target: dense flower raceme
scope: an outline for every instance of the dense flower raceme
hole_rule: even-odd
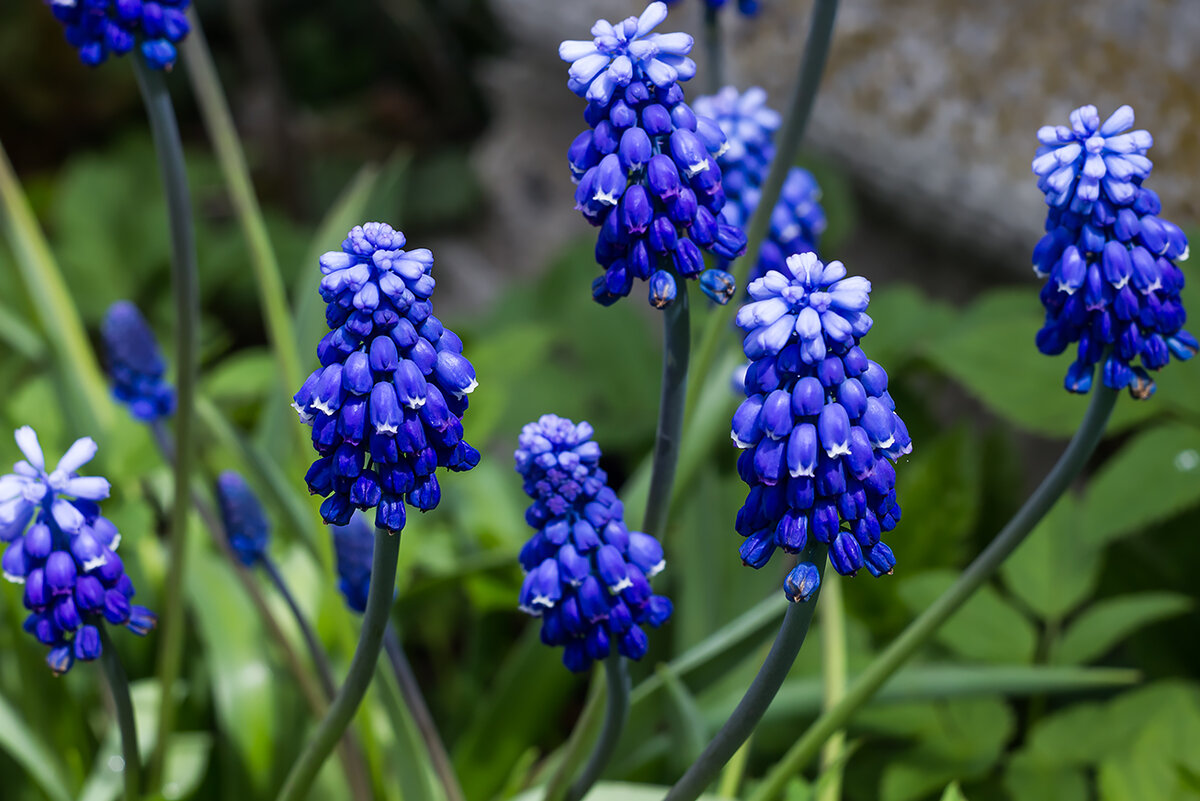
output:
[[[216,493],[223,526],[231,548],[239,561],[248,567],[256,565],[266,554],[270,538],[270,523],[259,500],[242,476],[233,471],[224,471],[217,478]]]
[[[718,218],[725,201],[720,168],[715,158],[727,144],[716,122],[696,115],[685,101],[679,82],[693,78],[697,66],[688,56],[694,41],[685,33],[653,33],[668,13],[664,2],[654,2],[640,15],[615,24],[600,19],[592,29],[593,40],[562,42],[559,56],[570,63],[568,87],[589,102],[583,116],[590,127],[575,139],[567,153],[576,186],[576,206],[591,224],[600,228],[595,257],[605,273],[593,282],[593,297],[606,306],[629,294],[635,278],[649,281],[649,301],[663,309],[677,296],[677,278],[700,278],[701,289],[716,302],[726,303],[734,290],[733,280],[724,270],[705,270],[703,250],[730,260],[745,250],[745,233]]]
[[[16,431],[16,442],[25,459],[14,464],[14,472],[0,477],[0,540],[8,544],[0,562],[6,580],[24,584],[24,604],[31,611],[24,623],[25,630],[50,649],[46,662],[57,675],[68,671],[75,660],[90,661],[101,655],[99,626],[106,623],[125,626],[138,635],[144,635],[157,623],[153,612],[130,603],[135,591],[116,549],[121,538],[115,526],[100,514],[98,502],[109,496],[110,483],[102,477],[80,476],[77,471],[94,457],[97,447],[91,438],[78,439],[53,468],[49,470],[35,431],[26,425]]]
[[[347,525],[355,509],[376,509],[375,526],[394,532],[402,531],[406,516],[405,502],[425,512],[436,507],[442,495],[434,469],[469,470],[478,463],[479,453],[464,441],[461,418],[477,383],[473,366],[462,355],[462,340],[432,315],[433,257],[429,249],[404,250],[405,235],[380,222],[353,228],[339,250],[321,256],[321,296],[327,302],[326,318],[331,330],[317,346],[321,367],[314,371],[294,397],[294,407],[311,429],[312,442],[319,455],[305,477],[311,492],[326,497],[320,511],[327,524]]]
[[[362,513],[355,513],[346,526],[332,526],[336,571],[339,579],[338,587],[350,609],[359,613],[365,612],[372,569],[375,531]]]
[[[866,312],[871,284],[862,277],[848,277],[841,262],[822,263],[812,252],[788,257],[784,272],[773,270],[748,285],[750,300],[738,312],[735,323],[745,331],[744,350],[751,363],[745,379],[746,399],[732,417],[732,439],[743,451],[738,461],[738,473],[751,489],[736,521],[736,530],[746,538],[740,550],[744,563],[756,568],[765,566],[777,547],[789,553],[801,552],[812,538],[829,545],[830,560],[840,574],[851,575],[864,566],[874,575],[890,573],[896,561],[890,548],[880,540],[881,533],[892,530],[902,514],[896,501],[894,461],[911,451],[911,440],[887,390],[887,373],[867,358],[858,342],[873,324]],[[805,600],[815,586],[816,567],[801,563],[784,584],[791,600]]]
[[[1102,381],[1113,389],[1127,388],[1135,398],[1148,398],[1156,386],[1148,371],[1163,368],[1173,355],[1180,360],[1190,359],[1200,346],[1195,337],[1182,328],[1187,316],[1179,296],[1185,279],[1175,262],[1187,260],[1188,241],[1178,226],[1159,217],[1161,207],[1157,194],[1141,185],[1153,166],[1145,154],[1153,142],[1147,130],[1132,130],[1134,111],[1124,105],[1102,122],[1095,106],[1083,106],[1070,114],[1070,126],[1045,126],[1038,131],[1039,147],[1032,166],[1050,208],[1044,236],[1033,251],[1034,270],[1048,280],[1041,293],[1047,320],[1036,338],[1039,350],[1053,356],[1077,342],[1077,358],[1066,373],[1065,386],[1069,391],[1087,393],[1092,385],[1095,364],[1103,360]]]
[[[128,301],[118,301],[109,307],[101,324],[101,336],[109,373],[112,380],[114,397],[127,406],[136,420],[150,422],[173,415],[175,408],[175,390],[165,379],[166,365],[153,332],[135,305]]]
[[[737,0],[736,4],[739,10],[743,15],[750,16],[756,16],[762,8],[759,0]],[[727,5],[727,0],[704,0],[705,5],[713,9],[719,9]],[[668,6],[676,5],[681,0],[665,0]]]
[[[47,0],[54,15],[64,27],[67,40],[78,52],[81,62],[93,67],[103,62],[110,54],[121,56],[138,47],[149,65],[155,69],[170,70],[177,59],[176,45],[188,34],[189,26],[185,12],[191,0],[160,0],[153,2],[138,0]]]
[[[742,92],[729,85],[715,95],[698,97],[693,105],[697,113],[715,120],[726,136],[728,147],[718,158],[728,201],[721,213],[722,220],[744,230],[758,205],[762,187],[775,154],[774,135],[781,123],[780,114],[766,105],[766,92],[757,86]],[[812,173],[799,167],[792,167],[788,172],[778,200],[772,212],[769,228],[757,263],[750,274],[751,281],[771,270],[784,271],[784,260],[790,255],[818,250],[819,239],[826,227],[825,213],[820,203],[821,191]]]
[[[652,535],[626,529],[622,507],[599,466],[600,448],[591,438],[592,426],[546,414],[523,428],[515,454],[516,468],[524,480],[524,490],[534,501],[525,516],[537,533],[522,548],[520,562],[526,573],[519,600],[521,610],[542,618],[541,639],[548,646],[564,646],[563,664],[576,673],[587,669],[593,661],[605,658],[614,646],[622,656],[636,660],[646,653],[648,642],[643,625],[659,626],[669,618],[673,607],[665,596],[653,595],[648,580],[665,568],[662,547]]]

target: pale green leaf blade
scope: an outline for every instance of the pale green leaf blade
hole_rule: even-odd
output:
[[[1071,495],[1063,496],[1028,537],[1001,566],[1001,574],[1008,590],[1042,619],[1049,621],[1061,621],[1090,596],[1097,583],[1102,562],[1102,550],[1079,537],[1079,506]]]
[[[1036,644],[1036,634],[1030,621],[1008,602],[990,585],[984,585],[957,610],[938,631],[937,640],[966,658],[999,663],[1031,662]],[[947,590],[957,577],[953,571],[937,570],[919,574],[901,583],[899,593],[902,600],[914,614],[920,613]]]
[[[1125,638],[1139,629],[1158,621],[1183,613],[1192,607],[1192,600],[1180,594],[1166,592],[1146,592],[1102,600],[1085,610],[1066,631],[1054,652],[1054,661],[1060,664],[1082,664],[1103,655]]]
[[[55,754],[34,732],[27,727],[17,712],[4,697],[0,695],[0,749],[7,753],[53,801],[71,801],[73,795],[64,782],[66,770]]]

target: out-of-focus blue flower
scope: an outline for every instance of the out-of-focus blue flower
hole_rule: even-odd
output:
[[[5,579],[25,585],[24,602],[30,613],[22,627],[50,649],[46,662],[57,675],[68,671],[75,660],[90,661],[99,657],[101,650],[98,626],[106,623],[124,626],[142,636],[157,623],[153,612],[130,603],[135,591],[115,551],[121,539],[116,527],[100,514],[98,502],[109,496],[110,484],[102,477],[80,476],[77,471],[94,457],[98,446],[89,438],[78,439],[52,469],[48,466],[34,430],[26,425],[16,431],[15,440],[25,459],[14,464],[14,472],[0,477],[0,540],[8,544],[0,562]]]
[[[887,389],[887,374],[878,364],[868,359],[858,343],[873,323],[866,313],[871,285],[864,277],[848,277],[842,262],[821,263],[812,252],[789,256],[783,272],[771,270],[748,286],[750,299],[739,311],[735,322],[745,333],[744,350],[751,363],[744,380],[746,399],[732,417],[732,439],[741,452],[737,471],[751,489],[736,521],[736,530],[746,538],[740,550],[744,564],[761,569],[777,548],[793,554],[803,550],[813,538],[829,545],[830,560],[839,573],[849,576],[865,566],[874,576],[891,572],[896,559],[880,535],[894,528],[900,517],[891,462],[911,451],[911,439]],[[791,600],[803,600],[813,593],[820,576],[814,566],[800,566],[789,575],[784,588]]]
[[[332,526],[336,571],[339,578],[338,587],[350,609],[361,614],[365,612],[372,569],[375,532],[363,513],[355,513],[346,526]]]
[[[1180,297],[1185,277],[1175,262],[1187,260],[1188,239],[1177,225],[1159,217],[1161,207],[1157,194],[1141,185],[1153,166],[1145,154],[1153,139],[1145,130],[1128,131],[1134,121],[1133,109],[1124,105],[1102,124],[1095,106],[1084,106],[1071,113],[1071,126],[1045,126],[1037,133],[1041,144],[1032,165],[1050,207],[1043,237],[1032,253],[1035,273],[1048,279],[1040,295],[1047,317],[1035,340],[1040,351],[1055,356],[1077,342],[1077,357],[1066,373],[1065,386],[1070,392],[1090,392],[1097,363],[1103,362],[1102,381],[1112,389],[1128,388],[1134,398],[1145,399],[1155,392],[1155,384],[1148,371],[1162,369],[1172,358],[1190,360],[1200,345],[1182,326],[1187,318]]]
[[[519,600],[521,610],[542,618],[541,639],[547,646],[564,646],[563,664],[577,673],[610,654],[614,646],[622,656],[636,660],[646,653],[648,642],[643,625],[659,626],[669,618],[673,607],[666,597],[652,594],[649,579],[665,567],[662,547],[653,536],[625,528],[623,508],[599,467],[600,447],[591,438],[593,427],[548,414],[523,428],[515,454],[516,468],[524,480],[524,490],[534,501],[526,513],[526,520],[537,532],[521,550],[520,562],[526,573]]]
[[[165,378],[166,365],[154,334],[135,305],[128,301],[118,301],[109,307],[101,324],[101,335],[115,398],[128,406],[135,419],[144,422],[151,422],[172,415],[175,409],[175,391]]]
[[[766,92],[757,86],[740,93],[730,85],[714,95],[698,97],[694,103],[695,113],[715,119],[726,136],[728,147],[718,158],[728,202],[721,212],[722,219],[744,231],[759,203],[761,191],[775,153],[773,138],[780,124],[780,115],[766,105]],[[787,174],[780,196],[772,212],[767,237],[763,244],[758,263],[750,273],[751,281],[770,270],[785,271],[784,262],[792,254],[818,250],[819,240],[826,227],[825,213],[820,204],[821,190],[811,172],[793,166]]]
[[[311,493],[327,497],[320,510],[325,523],[347,525],[355,509],[376,509],[375,526],[394,532],[404,529],[406,503],[425,512],[436,507],[442,494],[434,471],[439,467],[466,472],[479,462],[479,453],[463,440],[462,417],[477,383],[474,368],[462,354],[462,340],[432,315],[433,257],[429,249],[404,250],[405,235],[380,222],[353,228],[339,250],[322,255],[320,294],[327,304],[326,319],[331,329],[316,349],[322,366],[310,375],[293,399],[301,420],[312,427],[311,440],[319,456],[305,476]]]
[[[270,538],[270,524],[261,503],[241,475],[233,471],[224,471],[218,477],[216,485],[218,503],[222,520],[231,548],[239,560],[248,567],[256,565],[266,554]]]
[[[705,270],[704,251],[731,260],[745,249],[745,233],[719,218],[726,201],[717,156],[726,146],[724,135],[714,121],[696,115],[685,101],[680,84],[695,75],[695,63],[687,56],[693,45],[692,37],[683,33],[653,33],[668,13],[664,2],[654,2],[640,15],[615,24],[600,19],[592,29],[593,40],[562,42],[559,56],[570,63],[568,87],[589,102],[583,117],[590,127],[575,139],[567,152],[573,178],[576,182],[576,206],[590,223],[600,229],[595,258],[606,273],[593,281],[593,297],[606,306],[629,294],[635,279],[650,281],[649,301],[660,309],[674,301],[677,279],[698,278]],[[701,289],[716,302],[726,302],[721,280],[701,281]]]
[[[761,5],[759,0],[737,0],[736,4],[741,14],[750,17],[756,16],[761,10]],[[719,9],[723,7],[727,4],[726,0],[704,0],[706,6],[713,9]],[[681,0],[665,0],[668,6],[676,5]]]
[[[139,0],[46,0],[53,14],[63,25],[68,42],[77,50],[81,61],[88,66],[95,66],[103,62],[110,53],[119,57],[138,47],[147,63],[154,69],[171,70],[177,58],[176,45],[184,38],[190,29],[185,12],[191,0],[158,0],[154,2]]]

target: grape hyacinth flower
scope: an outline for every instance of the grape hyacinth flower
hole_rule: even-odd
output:
[[[1047,314],[1036,341],[1040,352],[1055,356],[1077,342],[1076,360],[1066,372],[1065,387],[1072,392],[1090,392],[1095,365],[1103,360],[1102,381],[1112,389],[1128,388],[1133,398],[1147,399],[1157,388],[1148,371],[1162,369],[1173,356],[1180,361],[1192,358],[1200,347],[1195,336],[1182,328],[1187,316],[1179,296],[1185,279],[1176,262],[1188,259],[1188,239],[1177,225],[1159,217],[1162,208],[1157,194],[1141,185],[1153,167],[1146,154],[1153,137],[1145,130],[1133,130],[1134,111],[1124,105],[1102,122],[1095,106],[1078,107],[1070,116],[1070,126],[1045,126],[1038,131],[1039,147],[1032,166],[1049,207],[1044,236],[1033,252],[1034,272],[1048,280],[1040,295]]]
[[[789,256],[784,272],[771,270],[748,286],[750,300],[737,312],[736,323],[745,333],[744,352],[751,361],[745,380],[746,399],[732,417],[732,439],[742,451],[736,466],[751,490],[736,519],[736,529],[745,539],[740,551],[744,563],[758,569],[765,566],[777,547],[790,554],[802,551],[812,538],[829,545],[830,560],[839,573],[850,576],[865,566],[875,576],[891,572],[895,562],[891,549],[879,539],[900,520],[892,462],[911,451],[911,439],[888,391],[884,368],[867,358],[859,343],[873,323],[866,313],[871,285],[864,277],[847,277],[842,262],[821,263],[813,252]],[[815,566],[803,562],[790,573],[784,587],[793,602],[811,596],[818,578]]]
[[[698,97],[694,103],[695,113],[715,119],[725,135],[729,147],[717,159],[722,172],[728,202],[720,214],[726,222],[745,230],[759,202],[761,191],[775,153],[774,136],[781,123],[780,114],[766,105],[766,92],[757,86],[741,92],[729,85],[714,95]],[[751,281],[772,269],[783,273],[785,259],[790,255],[818,250],[819,240],[826,227],[826,216],[820,203],[821,191],[813,175],[805,169],[793,166],[789,169],[779,198],[772,212],[766,239],[763,243],[758,261],[750,273]]]
[[[338,576],[338,588],[350,609],[360,614],[365,611],[372,569],[374,532],[363,513],[355,513],[346,526],[332,526],[336,572]]]
[[[523,546],[519,560],[526,574],[518,604],[524,612],[542,618],[541,639],[549,646],[564,646],[563,662],[572,672],[586,671],[593,661],[606,658],[614,646],[621,655],[637,661],[646,653],[648,642],[643,625],[659,626],[669,618],[673,607],[665,596],[653,595],[648,581],[665,567],[662,547],[652,535],[626,529],[623,518],[623,506],[607,483],[606,473],[599,467],[600,447],[591,438],[593,427],[549,414],[523,427],[515,454],[516,468],[524,480],[524,491],[534,500],[525,517],[537,533]]]
[[[600,229],[595,256],[605,273],[593,282],[593,297],[606,306],[629,294],[635,278],[649,282],[649,301],[663,309],[675,299],[678,279],[700,278],[701,289],[717,303],[726,303],[732,294],[733,281],[724,270],[705,279],[704,251],[731,261],[745,249],[745,233],[718,218],[725,201],[720,168],[715,158],[725,146],[724,137],[715,122],[696,115],[685,101],[680,83],[694,77],[697,65],[687,56],[693,45],[692,37],[683,33],[653,33],[668,15],[665,3],[654,2],[640,15],[614,24],[600,19],[591,30],[594,39],[561,43],[559,57],[570,63],[568,88],[589,102],[583,115],[590,128],[575,138],[567,153],[576,186],[576,206],[590,223]]]
[[[174,388],[165,380],[166,365],[154,334],[135,305],[128,301],[118,301],[109,307],[101,324],[101,336],[109,373],[113,383],[113,396],[127,406],[134,418],[142,422],[150,423],[174,414],[176,400]]]
[[[97,447],[92,438],[77,439],[53,469],[49,469],[35,431],[26,425],[15,432],[16,442],[25,458],[14,465],[14,472],[0,477],[0,540],[8,544],[0,562],[5,579],[25,585],[24,602],[30,613],[22,627],[50,649],[46,662],[58,676],[68,671],[76,660],[91,661],[101,656],[100,628],[105,623],[122,626],[141,636],[155,627],[156,617],[148,609],[129,603],[136,592],[116,551],[121,538],[115,525],[101,515],[98,502],[109,496],[110,483],[102,477],[80,476],[77,471],[94,457]]]
[[[305,477],[311,493],[327,497],[320,509],[326,523],[345,526],[355,510],[376,509],[375,527],[395,533],[404,529],[406,503],[425,512],[437,507],[442,493],[434,471],[440,466],[455,471],[468,471],[479,462],[479,453],[463,440],[462,416],[477,382],[473,366],[462,354],[462,340],[432,315],[432,253],[427,249],[404,250],[405,236],[384,223],[367,223],[350,231],[340,250],[322,255],[320,294],[327,304],[326,317],[330,330],[317,347],[321,367],[310,375],[293,399],[301,420],[312,427],[311,442],[319,455]]]
[[[736,4],[740,13],[748,17],[756,16],[761,10],[761,5],[759,0],[737,0]],[[704,0],[706,6],[711,9],[718,10],[727,5],[727,0]],[[665,0],[668,6],[676,5],[681,0]]]
[[[270,525],[265,512],[257,497],[241,475],[233,471],[224,471],[217,477],[216,492],[220,514],[231,549],[240,562],[247,567],[253,567],[263,559],[267,552],[270,538]]]
[[[80,60],[88,66],[98,66],[111,54],[121,57],[138,46],[149,67],[160,70],[171,70],[177,58],[176,45],[186,36],[190,29],[185,12],[191,0],[158,0],[154,2],[139,0],[46,0],[55,16],[63,26],[68,42],[77,50]]]

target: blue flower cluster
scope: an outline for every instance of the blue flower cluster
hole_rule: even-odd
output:
[[[757,86],[740,93],[730,85],[714,95],[697,98],[693,106],[698,114],[712,118],[719,124],[727,139],[728,147],[717,159],[721,168],[728,202],[720,215],[725,221],[744,230],[759,203],[761,188],[775,154],[774,135],[780,124],[780,115],[766,105],[766,92]],[[826,227],[826,216],[820,203],[821,191],[812,173],[794,165],[789,169],[779,198],[772,212],[769,228],[759,258],[750,275],[751,281],[771,270],[783,272],[785,259],[793,254],[818,250],[819,239]]]
[[[319,455],[305,477],[311,493],[327,497],[320,509],[325,523],[347,525],[355,509],[376,509],[375,526],[394,532],[403,530],[406,516],[405,501],[424,512],[437,507],[442,493],[434,472],[439,466],[454,471],[468,471],[479,462],[479,453],[464,441],[461,418],[468,405],[467,395],[477,386],[474,368],[462,354],[462,341],[432,314],[432,254],[428,249],[404,250],[405,236],[384,223],[369,223],[352,229],[339,250],[322,255],[320,294],[327,304],[326,319],[331,330],[317,346],[321,367],[314,371],[294,397],[294,407],[311,430],[312,443]]]
[[[88,66],[95,66],[103,62],[110,53],[120,57],[138,46],[148,65],[158,70],[171,70],[177,58],[176,46],[190,30],[185,11],[191,0],[159,0],[155,2],[140,0],[47,0],[54,15],[64,27],[67,40],[78,52],[81,61]]]
[[[760,12],[761,8],[759,0],[737,0],[737,6],[739,11],[744,15],[750,17],[756,16]],[[727,0],[704,0],[705,4],[710,8],[715,9],[720,9],[726,5]],[[677,4],[681,0],[664,0],[670,6]]]
[[[154,627],[157,619],[148,609],[129,603],[135,592],[116,551],[121,537],[113,523],[102,516],[97,502],[109,496],[110,483],[102,477],[79,476],[77,471],[94,457],[97,447],[91,438],[78,439],[50,471],[34,430],[26,425],[16,431],[15,440],[25,459],[14,464],[14,472],[0,477],[0,540],[8,544],[0,562],[5,579],[25,585],[24,604],[30,611],[23,628],[50,649],[46,661],[56,674],[66,673],[76,660],[92,661],[101,655],[100,627],[104,622],[125,627],[142,636]]]
[[[1103,360],[1102,381],[1112,389],[1128,388],[1133,397],[1143,399],[1153,394],[1156,386],[1148,371],[1165,367],[1173,354],[1178,361],[1192,358],[1200,347],[1195,337],[1182,328],[1187,316],[1179,296],[1185,279],[1176,262],[1188,258],[1188,242],[1180,227],[1159,217],[1161,207],[1157,194],[1141,185],[1153,167],[1145,154],[1154,141],[1146,130],[1132,130],[1134,111],[1123,105],[1102,123],[1095,106],[1088,105],[1071,112],[1069,126],[1045,126],[1038,131],[1039,147],[1032,166],[1050,207],[1043,236],[1033,252],[1034,272],[1049,279],[1040,294],[1047,316],[1036,338],[1038,349],[1055,356],[1077,342],[1077,357],[1065,376],[1067,390],[1086,394],[1092,386],[1095,365]]]
[[[346,526],[332,526],[336,571],[338,575],[338,587],[350,609],[361,614],[365,612],[372,569],[375,532],[363,514],[356,512]]]
[[[607,483],[606,473],[598,466],[600,447],[591,438],[593,427],[553,415],[546,415],[523,428],[515,454],[516,468],[524,480],[524,491],[535,501],[526,512],[526,520],[537,532],[520,551],[520,563],[526,574],[518,602],[523,611],[542,618],[541,639],[547,646],[564,646],[563,663],[577,673],[609,655],[614,642],[620,654],[635,661],[644,655],[649,644],[642,625],[659,626],[669,618],[673,607],[666,597],[653,594],[648,580],[665,568],[662,546],[652,535],[626,529],[623,519],[623,506]]]
[[[830,560],[840,574],[851,575],[864,566],[874,575],[891,572],[896,559],[879,537],[893,529],[902,515],[896,500],[894,461],[911,451],[911,439],[888,391],[884,369],[866,357],[858,342],[873,324],[866,312],[871,284],[862,277],[847,277],[842,262],[821,263],[812,252],[789,256],[783,272],[773,270],[748,285],[750,300],[739,310],[735,323],[745,332],[744,353],[752,361],[745,378],[746,399],[732,417],[732,439],[742,451],[736,466],[751,490],[736,519],[736,530],[746,538],[740,550],[745,565],[763,568],[777,547],[792,554],[802,551],[813,537],[829,546]],[[803,600],[817,573],[802,563],[784,585],[793,600]]]
[[[640,17],[631,17],[615,25],[600,19],[592,29],[593,40],[562,42],[559,57],[570,63],[568,87],[589,102],[584,115],[589,127],[574,140],[567,155],[576,184],[576,206],[591,224],[600,228],[595,257],[605,273],[593,282],[593,297],[606,306],[629,294],[635,278],[649,281],[649,303],[663,309],[677,296],[677,278],[699,278],[702,291],[717,303],[727,303],[734,290],[733,278],[723,270],[705,270],[703,250],[730,260],[745,250],[745,233],[718,217],[726,200],[716,156],[727,144],[716,122],[696,115],[685,101],[680,83],[694,76],[697,65],[687,56],[693,45],[692,37],[683,33],[652,33],[668,14],[664,2],[653,2]]]
[[[135,419],[144,422],[150,422],[170,416],[174,413],[176,400],[174,388],[165,380],[166,365],[153,332],[135,305],[128,301],[118,301],[110,306],[101,322],[101,336],[110,376],[113,382],[113,396],[127,406]]]
[[[238,560],[247,567],[254,567],[266,554],[270,538],[270,525],[265,512],[257,497],[241,475],[233,471],[224,471],[217,477],[216,492],[221,518],[230,546]]]

